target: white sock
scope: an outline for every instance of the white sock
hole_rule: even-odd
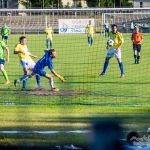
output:
[[[54,89],[54,81],[52,77],[50,81],[49,79],[49,83],[52,89],[53,87]]]

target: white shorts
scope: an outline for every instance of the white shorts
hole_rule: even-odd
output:
[[[35,63],[33,60],[20,60],[20,63],[22,67],[22,69],[25,69],[26,68],[32,71],[34,69]]]
[[[117,50],[113,48],[109,48],[107,53],[107,57],[113,57],[115,54],[116,58],[121,59],[121,50],[117,51],[115,51]]]
[[[92,38],[93,38],[93,34],[88,34],[87,37]]]
[[[49,41],[52,41],[52,37],[50,37],[46,39]]]

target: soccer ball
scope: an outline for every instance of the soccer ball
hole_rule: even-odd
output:
[[[108,47],[109,46],[113,46],[114,44],[114,40],[113,39],[109,39],[107,42]]]

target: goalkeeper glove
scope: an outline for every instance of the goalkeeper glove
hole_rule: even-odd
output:
[[[63,83],[65,81],[64,77],[60,76],[59,78]]]

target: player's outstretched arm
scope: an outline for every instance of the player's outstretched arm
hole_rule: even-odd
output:
[[[37,58],[37,56],[32,54],[33,53],[28,52],[28,55],[34,58]]]
[[[65,81],[64,77],[63,77],[53,70],[50,71],[63,82]]]

